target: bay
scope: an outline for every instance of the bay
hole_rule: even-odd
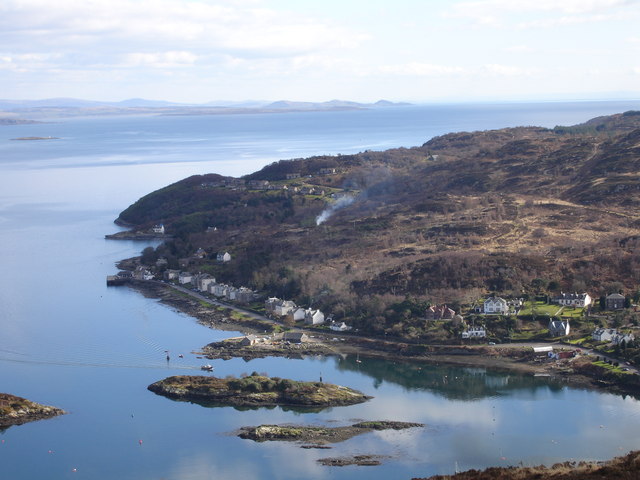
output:
[[[115,261],[138,254],[148,243],[104,240],[104,235],[119,230],[112,222],[119,212],[144,194],[193,174],[212,173],[239,176],[281,159],[421,145],[431,137],[453,131],[499,128],[508,126],[574,124],[599,115],[639,108],[639,102],[589,102],[575,103],[416,106],[362,111],[249,115],[242,116],[126,117],[49,119],[49,123],[0,128],[0,259],[4,274],[0,279],[0,390],[68,410],[68,415],[0,431],[0,479],[72,478],[108,479],[303,478],[406,478],[495,465],[552,463],[569,459],[605,459],[639,447],[640,405],[636,399],[599,392],[570,389],[544,379],[472,369],[420,366],[388,362],[333,358],[238,360],[214,362],[216,376],[257,372],[304,380],[323,380],[355,387],[376,398],[366,404],[309,413],[280,409],[237,410],[232,408],[208,408],[155,396],[145,386],[169,375],[199,373],[200,360],[191,352],[206,344],[233,335],[199,326],[193,319],[126,288],[106,288],[105,277],[115,271]],[[241,426],[274,423],[347,424],[357,419],[391,419],[426,423],[425,429],[367,434],[336,446],[333,450],[303,450],[291,443],[252,443],[229,434]],[[354,454],[389,455],[379,467],[321,467],[317,458]],[[14,141],[13,137],[53,136],[52,140]]]

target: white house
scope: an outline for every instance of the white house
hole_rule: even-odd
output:
[[[175,280],[179,278],[180,270],[168,269],[164,271],[163,276],[165,280]]]
[[[178,283],[180,284],[184,284],[191,283],[193,277],[191,273],[187,272],[180,272],[179,276],[178,277]]]
[[[618,334],[617,329],[613,329],[597,328],[592,333],[592,340],[602,342],[608,342],[612,341],[613,337]]]
[[[629,344],[629,343],[634,341],[635,340],[635,336],[631,333],[623,334],[625,333],[619,333],[613,337],[612,342],[616,345],[620,345],[624,342],[625,344]]]
[[[563,306],[576,307],[586,307],[592,303],[592,298],[586,292],[582,293],[566,293],[562,292],[560,295],[553,298],[553,302]]]
[[[325,317],[323,313],[319,310],[306,309],[305,312],[305,324],[315,325],[324,323]]]
[[[275,305],[274,313],[279,316],[285,316],[287,315],[296,308],[296,304],[292,301],[287,301],[283,300]]]
[[[506,300],[500,297],[493,296],[484,301],[484,307],[483,311],[487,314],[501,314],[505,315],[509,313],[509,308],[508,304]]]
[[[197,286],[198,290],[203,291],[208,291],[208,288],[210,284],[214,284],[215,282],[215,278],[210,275],[205,273],[206,274],[202,274],[198,275],[197,282]]]
[[[210,289],[210,293],[217,297],[224,297],[229,288],[229,286],[225,284],[219,284],[215,283]]]
[[[463,339],[472,338],[482,338],[486,337],[486,331],[484,327],[480,326],[470,326],[468,329],[461,334]]]
[[[271,297],[266,300],[265,301],[265,309],[270,312],[276,311],[275,310],[275,308],[278,303],[282,301],[282,300],[276,297]]]
[[[161,234],[164,235],[165,233],[165,228],[163,224],[157,224],[159,225],[154,225],[152,228],[153,233],[157,234]]]
[[[305,318],[305,309],[301,307],[297,307],[292,310],[288,315],[289,316],[291,320],[295,321],[304,320]]]
[[[228,262],[231,260],[231,256],[228,252],[224,252],[222,253],[218,253],[216,258],[218,262]]]
[[[548,328],[550,336],[555,337],[564,336],[569,335],[570,331],[570,326],[568,320],[564,321],[558,320],[550,320],[549,323]]]
[[[349,326],[344,322],[339,323],[337,322],[333,322],[330,326],[329,328],[333,331],[343,332],[344,331],[348,331],[352,329],[353,328]]]

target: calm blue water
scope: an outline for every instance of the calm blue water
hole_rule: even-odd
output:
[[[114,261],[138,254],[146,243],[105,241],[103,235],[117,230],[112,221],[123,208],[150,191],[193,174],[212,172],[231,175],[247,174],[277,159],[417,145],[440,133],[519,125],[550,125],[579,123],[598,115],[639,108],[639,103],[607,103],[412,107],[356,112],[196,117],[137,117],[66,119],[47,124],[0,128],[0,261],[4,274],[0,279],[0,390],[66,409],[69,415],[0,431],[0,479],[188,479],[405,478],[494,465],[551,463],[572,458],[604,459],[639,447],[640,405],[635,399],[562,387],[537,379],[473,370],[413,366],[366,360],[357,365],[352,359],[263,360],[215,362],[217,375],[263,372],[284,377],[314,380],[322,373],[324,380],[356,387],[376,398],[363,405],[306,413],[278,409],[238,410],[231,408],[208,408],[155,396],[145,386],[168,375],[196,373],[201,362],[191,352],[208,343],[232,335],[198,326],[194,320],[125,288],[106,288],[105,275],[115,272]],[[229,434],[241,426],[280,422],[343,425],[358,419],[388,419],[424,422],[428,427],[400,432],[380,432],[358,437],[328,450],[304,450],[287,443],[254,443]],[[356,453],[390,455],[381,467],[320,467],[315,459]],[[55,136],[52,141],[10,141],[22,136]],[[171,363],[165,362],[165,349],[172,353]]]

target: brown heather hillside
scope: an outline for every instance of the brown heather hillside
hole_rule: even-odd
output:
[[[176,238],[154,252],[147,251],[143,260],[150,263],[160,256],[167,257],[171,268],[177,268],[179,258],[190,257],[193,271],[209,271],[219,280],[248,286],[324,309],[366,330],[410,335],[412,311],[429,302],[470,303],[490,291],[519,296],[549,285],[551,290],[588,291],[595,297],[621,288],[632,294],[640,284],[640,114],[628,112],[569,127],[522,127],[490,131],[454,133],[437,137],[419,147],[275,162],[243,180],[269,180],[272,190],[257,190],[252,187],[224,185],[224,177],[209,175],[189,178],[144,197],[122,213],[119,219],[144,229],[161,220]],[[342,195],[354,201],[334,211],[324,223],[316,225],[316,217]],[[226,265],[215,264],[215,252],[228,250],[234,259]],[[198,260],[191,258],[198,246],[209,252],[208,258]],[[206,233],[207,226],[218,227],[217,231]]]

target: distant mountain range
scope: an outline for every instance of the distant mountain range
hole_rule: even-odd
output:
[[[110,102],[87,100],[72,98],[53,98],[36,100],[16,100],[0,99],[0,117],[13,116],[17,114],[30,117],[57,115],[69,116],[76,115],[93,115],[154,113],[158,114],[181,115],[192,115],[229,114],[299,111],[317,111],[373,108],[411,105],[407,103],[397,103],[384,100],[380,100],[374,103],[361,103],[349,101],[337,100],[322,102],[302,102],[283,100],[273,102],[253,100],[241,101],[213,101],[202,104],[187,104],[136,98],[115,102]]]

